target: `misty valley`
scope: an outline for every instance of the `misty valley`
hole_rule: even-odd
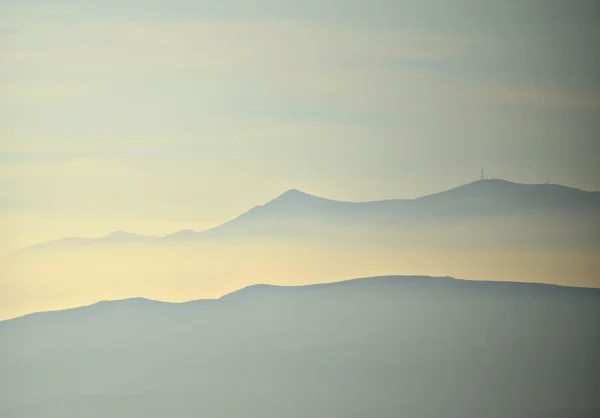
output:
[[[204,231],[184,230],[163,236],[140,235],[130,232],[116,231],[99,238],[69,237],[26,248],[0,258],[0,320],[29,313],[86,305],[102,300],[113,300],[137,297],[177,302],[198,298],[215,298],[256,283],[298,285],[347,280],[351,278],[385,275],[415,275],[450,276],[463,279],[538,282],[589,287],[599,287],[600,256],[600,232],[597,215],[600,211],[600,194],[553,184],[522,184],[499,180],[481,180],[420,198],[362,202],[341,202],[291,190],[262,205],[257,205],[228,222]]]
[[[205,231],[184,230],[160,238],[118,231],[101,238],[68,238],[31,247],[5,257],[2,264],[5,274],[0,332],[0,416],[13,418],[140,417],[268,417],[537,418],[590,418],[599,416],[600,297],[597,258],[600,242],[596,219],[600,203],[600,194],[556,185],[528,185],[496,180],[482,180],[418,199],[355,203],[334,201],[292,190],[216,228]]]

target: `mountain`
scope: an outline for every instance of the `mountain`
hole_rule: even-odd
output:
[[[513,183],[503,180],[480,180],[439,193],[415,199],[403,199],[361,202],[348,202],[332,200],[311,195],[295,189],[290,190],[264,205],[255,207],[229,222],[207,231],[198,232],[184,231],[167,236],[166,239],[175,240],[181,238],[189,239],[216,236],[270,235],[277,236],[302,235],[307,224],[319,222],[318,228],[322,228],[324,223],[353,223],[357,225],[369,225],[381,227],[438,221],[456,221],[508,216],[569,215],[595,216],[600,209],[600,192],[589,192],[569,187],[551,184],[541,184],[537,185]],[[299,225],[294,230],[293,223]]]
[[[480,180],[445,191],[415,199],[403,199],[363,202],[348,202],[336,201],[310,195],[297,190],[291,190],[262,206],[258,206],[240,216],[239,220],[306,218],[332,219],[349,218],[356,219],[386,216],[436,217],[485,216],[521,211],[542,210],[567,211],[583,211],[597,209],[600,204],[600,192],[588,192],[573,188],[550,184],[541,184],[537,185],[513,183],[505,180]]]
[[[232,220],[209,230],[202,231],[184,230],[162,237],[149,237],[117,232],[102,238],[70,238],[39,245],[35,249],[63,248],[67,246],[80,246],[102,244],[158,244],[210,240],[217,238],[234,237],[238,238],[265,237],[288,238],[312,236],[330,232],[336,233],[348,227],[377,232],[391,228],[403,228],[418,225],[434,225],[440,222],[460,222],[478,220],[491,220],[520,217],[524,219],[547,217],[574,217],[595,218],[600,209],[600,192],[591,192],[553,184],[522,184],[501,180],[480,180],[439,193],[414,199],[403,199],[360,202],[337,201],[311,195],[295,189],[290,190],[263,205],[256,206]]]
[[[388,276],[296,287],[254,285],[218,299],[169,304],[141,298],[99,303],[77,309],[33,314],[0,323],[0,416],[50,418],[99,417],[156,418],[166,416],[190,417],[203,416],[226,418],[256,417],[271,418],[345,417],[466,418],[562,418],[599,416],[598,379],[600,364],[596,353],[600,351],[600,290],[536,284],[464,281],[445,277],[410,277]]]
[[[184,302],[164,302],[141,297],[109,301],[105,300],[86,306],[61,310],[34,313],[6,320],[0,320],[0,329],[10,323],[28,321],[35,321],[42,317],[64,319],[71,316],[103,312],[111,312],[121,314],[125,312],[137,312],[146,315],[154,310],[163,314],[169,310],[174,311],[208,305],[217,308],[218,304],[235,300],[253,301],[255,297],[264,298],[288,296],[294,296],[342,291],[350,291],[363,292],[374,290],[378,291],[388,289],[407,291],[420,290],[436,290],[466,292],[471,291],[481,291],[504,292],[519,294],[571,295],[595,297],[600,297],[600,288],[593,288],[566,286],[542,283],[534,283],[462,280],[450,277],[413,276],[380,276],[325,283],[290,286],[263,284],[251,285],[223,296],[218,299],[201,299]]]

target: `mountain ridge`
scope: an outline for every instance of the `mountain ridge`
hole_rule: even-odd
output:
[[[44,249],[59,248],[64,245],[80,245],[138,243],[150,244],[232,236],[286,236],[288,231],[276,222],[301,220],[344,221],[370,221],[385,222],[390,221],[433,218],[461,218],[490,216],[537,211],[568,212],[589,212],[600,209],[600,192],[553,184],[525,184],[496,179],[484,179],[457,186],[443,191],[411,199],[390,199],[354,202],[335,200],[313,195],[297,189],[290,189],[262,205],[257,205],[230,220],[211,228],[200,231],[186,229],[162,236],[151,236],[135,234],[123,231],[114,231],[106,236],[95,238],[71,237],[38,244],[18,250],[17,252]],[[272,222],[267,226],[258,222]]]
[[[34,312],[7,319],[0,320],[0,326],[9,322],[47,315],[58,315],[65,313],[82,312],[89,309],[106,308],[116,308],[127,304],[141,306],[161,306],[181,307],[204,303],[215,303],[233,300],[240,297],[264,296],[268,294],[288,295],[293,294],[298,295],[304,292],[338,289],[354,287],[362,289],[366,286],[395,285],[400,286],[417,286],[422,289],[425,285],[433,288],[445,286],[444,290],[453,286],[457,289],[487,289],[491,288],[519,290],[523,291],[535,289],[556,292],[590,293],[600,297],[600,288],[563,285],[537,282],[519,282],[503,281],[469,280],[446,276],[410,275],[384,275],[380,276],[363,277],[331,282],[294,285],[280,285],[261,283],[246,286],[216,298],[193,299],[181,302],[174,302],[151,299],[144,297],[134,297],[112,300],[102,300],[86,305],[69,308],[46,311]]]
[[[5,384],[0,394],[0,416],[55,418],[96,417],[158,418],[174,414],[183,418],[202,416],[229,418],[254,417],[275,418],[342,417],[421,418],[551,418],[597,417],[600,410],[597,391],[600,303],[600,290],[536,284],[467,281],[441,278],[426,280],[421,276],[382,276],[378,278],[287,288],[258,285],[216,301],[176,304],[157,304],[136,298],[114,303],[109,302],[57,314],[43,313],[0,323],[0,364],[0,374]]]

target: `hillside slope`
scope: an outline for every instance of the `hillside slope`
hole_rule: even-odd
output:
[[[599,411],[598,385],[600,338],[597,324],[600,319],[599,290],[530,284],[477,282],[421,277],[382,277],[332,284],[290,288],[254,286],[215,301],[200,301],[181,304],[166,304],[140,299],[102,303],[74,310],[32,315],[0,323],[0,340],[7,342],[0,347],[0,415],[10,417],[68,418],[75,417],[156,418],[175,414],[179,417],[211,416],[224,418],[253,417],[333,417],[480,418],[584,417]]]

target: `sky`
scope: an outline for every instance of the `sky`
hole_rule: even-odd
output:
[[[553,182],[590,190],[600,190],[598,167],[600,120],[600,6],[597,1],[571,0],[448,0],[436,3],[411,0],[252,1],[130,0],[81,1],[0,0],[0,253],[64,236],[103,236],[113,230],[162,235],[185,228],[202,229],[221,223],[292,188],[329,198],[353,201],[417,197],[478,179],[482,166],[489,176],[527,183]]]

